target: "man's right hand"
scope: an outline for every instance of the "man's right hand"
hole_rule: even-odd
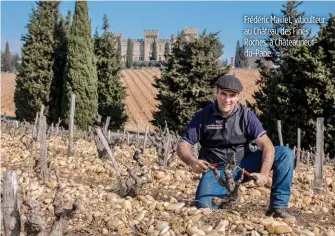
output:
[[[192,162],[190,166],[191,166],[192,170],[196,173],[203,173],[208,171],[210,163],[207,163],[209,162],[202,160],[198,160],[198,159],[193,162]]]

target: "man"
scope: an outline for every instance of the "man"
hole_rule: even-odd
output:
[[[274,169],[270,201],[270,204],[266,215],[283,218],[288,218],[295,220],[287,211],[293,174],[294,164],[293,152],[289,148],[281,146],[274,147],[262,126],[259,120],[252,111],[238,103],[240,93],[243,89],[241,82],[233,75],[226,75],[219,78],[216,82],[216,100],[211,104],[195,114],[195,115],[186,128],[186,134],[178,144],[177,151],[178,156],[197,173],[202,173],[202,177],[197,188],[196,195],[196,206],[199,208],[209,207],[214,209],[218,207],[212,204],[213,197],[217,197],[221,198],[227,196],[227,190],[218,183],[213,172],[209,167],[210,164],[225,162],[231,163],[231,158],[236,154],[237,165],[243,169],[253,174],[250,175],[257,177],[256,184],[263,187],[267,182],[270,171]],[[191,152],[190,146],[195,144],[200,141],[201,147],[198,160]],[[254,140],[261,150],[251,152],[248,145]],[[236,180],[241,174],[241,170],[237,169],[233,173]],[[220,170],[220,176],[224,176],[222,167]],[[244,180],[251,180],[246,175]]]

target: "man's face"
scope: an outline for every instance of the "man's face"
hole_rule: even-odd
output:
[[[217,88],[217,91],[216,96],[219,108],[221,112],[223,112],[224,115],[228,115],[234,108],[238,101],[239,97],[239,93],[233,91],[220,89],[221,88]]]

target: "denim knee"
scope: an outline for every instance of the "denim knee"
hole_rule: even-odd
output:
[[[276,146],[275,149],[275,154],[276,158],[280,158],[280,161],[287,161],[293,164],[294,160],[294,155],[293,151],[289,148],[285,146]]]

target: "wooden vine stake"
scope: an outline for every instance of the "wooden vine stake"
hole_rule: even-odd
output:
[[[283,146],[283,142],[282,131],[281,120],[277,120],[277,124],[278,134],[280,145],[281,146]]]
[[[75,94],[71,94],[71,102],[70,113],[69,130],[69,135],[68,150],[67,155],[68,153],[68,157],[71,157],[73,153],[72,154],[73,148],[73,134],[74,122],[75,104]]]
[[[116,160],[113,155],[112,151],[109,146],[107,141],[104,136],[100,128],[98,126],[95,130],[101,141],[103,145],[107,152],[108,156],[111,160],[113,164],[114,168],[116,172],[116,177],[119,185],[120,191],[120,195],[123,196],[126,190],[126,189],[122,181],[119,168]]]
[[[321,117],[317,118],[317,126],[316,124],[317,131],[316,144],[315,163],[315,168],[314,191],[315,193],[319,193],[323,191],[323,168],[324,148],[324,118]]]
[[[146,146],[147,140],[148,136],[147,138],[149,130],[149,125],[146,125],[146,129],[145,134],[143,145],[142,154],[144,154]]]
[[[21,228],[21,224],[19,208],[18,190],[17,177],[15,172],[11,171],[5,171],[3,175],[3,207],[4,231],[5,235],[11,236],[12,235],[20,235]]]

